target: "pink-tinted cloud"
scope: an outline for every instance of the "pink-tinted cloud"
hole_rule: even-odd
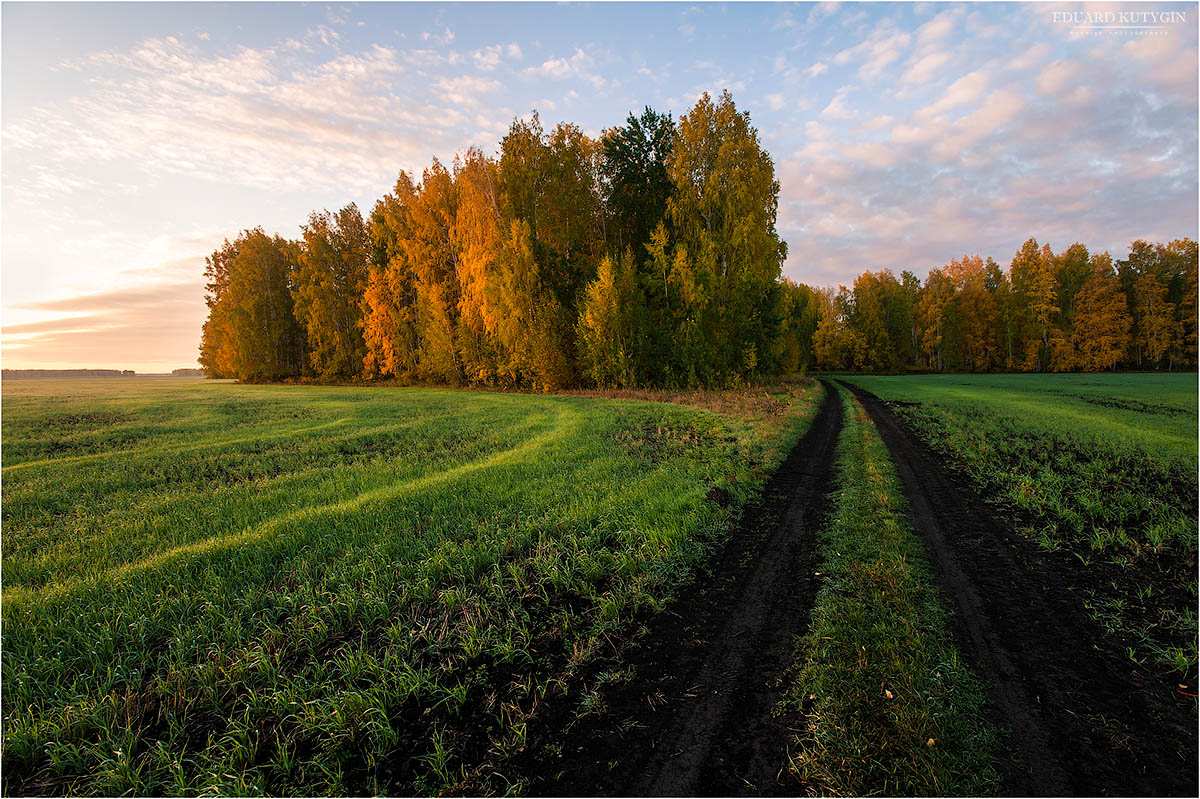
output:
[[[1033,236],[1060,249],[1078,240],[1121,257],[1134,238],[1166,239],[1196,235],[1197,199],[1196,51],[1194,30],[1126,41],[1113,36],[1069,45],[1040,31],[1035,17],[1010,58],[968,53],[961,64],[948,57],[922,75],[918,66],[948,41],[949,18],[915,36],[914,52],[904,59],[905,71],[877,76],[875,91],[885,93],[917,79],[928,99],[905,114],[878,114],[858,125],[826,126],[779,166],[783,197],[779,222],[792,246],[785,273],[826,286],[847,281],[847,275],[869,268],[911,269],[921,274],[965,252],[980,252],[1007,263],[1023,239]],[[841,56],[848,67],[859,50]]]

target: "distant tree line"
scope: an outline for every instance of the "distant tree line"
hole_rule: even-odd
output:
[[[62,378],[115,378],[136,376],[136,372],[132,370],[98,369],[3,369],[0,379],[7,380]]]
[[[206,375],[259,382],[303,377],[330,380],[394,378],[403,381],[558,389],[573,386],[727,386],[804,369],[936,370],[1156,368],[1195,364],[1196,245],[1189,240],[1156,247],[1140,242],[1115,271],[1108,257],[1075,245],[1059,256],[1030,240],[1005,274],[991,259],[967,258],[932,272],[923,285],[913,274],[863,273],[849,290],[819,290],[780,277],[787,248],[776,232],[779,184],[748,115],[725,93],[715,101],[706,94],[678,121],[649,109],[593,140],[571,123],[544,132],[539,119],[514,120],[494,159],[472,148],[447,167],[435,159],[418,180],[405,171],[365,220],[356,206],[312,214],[297,241],[248,229],[207,258],[206,318],[199,359]]]
[[[1017,251],[1006,272],[990,258],[969,255],[931,271],[924,283],[907,270],[897,279],[891,271],[863,272],[851,287],[819,292],[820,308],[811,350],[814,364],[821,369],[892,371],[912,370],[978,372],[1000,370],[1065,372],[1128,369],[1196,368],[1197,362],[1197,243],[1186,238],[1163,245],[1135,240],[1127,258],[1114,263],[1108,252],[1092,253],[1080,242],[1057,254],[1031,237]]]

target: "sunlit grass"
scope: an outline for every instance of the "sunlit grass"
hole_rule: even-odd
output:
[[[820,392],[814,385],[777,389],[769,402],[730,403],[727,412],[663,403],[434,390],[249,386],[188,380],[15,382],[4,386],[3,637],[4,784],[6,793],[391,793],[518,789],[504,763],[524,746],[526,724],[547,698],[565,691],[605,635],[621,635],[635,614],[657,607],[726,528],[736,509],[705,500],[715,485],[745,500],[806,427]]]
[[[854,382],[889,402],[912,403],[895,409],[934,448],[962,468],[986,495],[996,500],[1018,528],[1044,551],[1065,556],[1075,568],[1073,582],[1084,606],[1107,633],[1127,639],[1132,662],[1153,663],[1183,674],[1196,669],[1197,417],[1197,375],[1187,374],[1047,375],[977,375],[851,378]]]

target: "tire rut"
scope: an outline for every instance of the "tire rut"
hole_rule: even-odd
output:
[[[1166,696],[1161,681],[1140,671],[1097,628],[1046,558],[1007,524],[996,520],[981,497],[967,487],[880,399],[858,387],[844,383],[872,417],[901,478],[910,506],[912,528],[922,537],[947,601],[953,606],[953,632],[961,650],[988,684],[994,720],[1009,731],[1007,756],[1001,758],[1002,790],[1008,795],[1197,795],[1195,711]]]
[[[826,396],[810,428],[769,481],[759,502],[749,505],[709,574],[701,574],[675,602],[648,622],[648,632],[623,661],[635,676],[603,692],[607,712],[578,720],[562,735],[562,758],[547,764],[548,777],[530,787],[535,795],[575,796],[582,795],[770,795],[797,790],[779,783],[779,774],[785,762],[787,730],[771,713],[781,695],[781,678],[792,657],[796,637],[805,631],[820,580],[816,575],[816,535],[826,514],[826,498],[833,484],[834,450],[842,424],[842,404],[836,390],[822,380]]]

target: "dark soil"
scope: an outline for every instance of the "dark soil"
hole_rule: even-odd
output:
[[[848,386],[873,418],[897,468],[910,504],[910,520],[925,544],[945,596],[954,611],[952,627],[960,649],[988,684],[994,721],[1009,731],[1000,764],[1004,793],[1011,795],[1197,796],[1197,721],[1195,703],[1156,676],[1134,665],[1113,639],[1106,637],[1082,607],[1081,597],[1066,586],[1087,584],[1087,570],[1068,576],[1009,525],[997,520],[985,502],[876,397],[853,386]]]
[[[559,757],[541,752],[541,778],[531,785],[531,794],[556,796],[745,795],[796,793],[799,786],[781,783],[788,731],[771,713],[781,695],[781,679],[793,653],[796,636],[805,632],[820,580],[815,575],[816,535],[824,519],[842,413],[838,393],[826,384],[826,397],[810,429],[767,484],[760,502],[749,506],[708,573],[700,575],[671,605],[648,621],[646,632],[612,665],[627,677],[596,688],[604,710],[571,720],[564,711],[560,726],[548,725],[543,744],[562,741]]]
[[[1189,416],[1193,414],[1193,410],[1156,403],[1148,403],[1130,399],[1120,399],[1112,397],[1078,394],[1067,391],[1057,391],[1053,393],[1077,399],[1087,403],[1109,408],[1156,415],[1181,416]]]

